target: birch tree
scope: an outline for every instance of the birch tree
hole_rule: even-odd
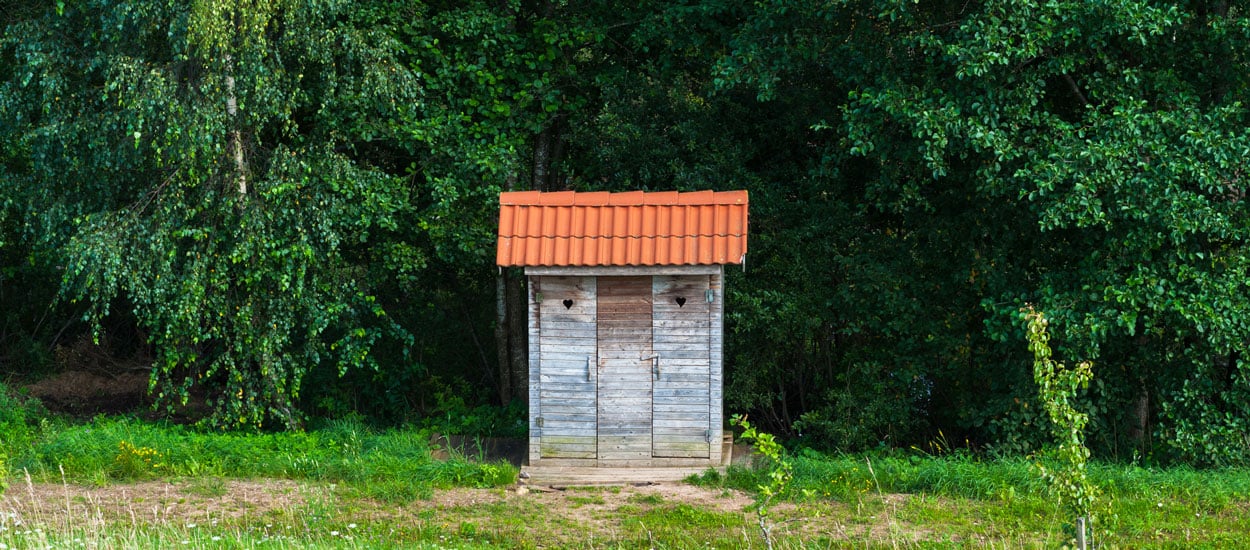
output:
[[[420,95],[415,77],[393,57],[398,46],[373,11],[350,1],[200,0],[194,2],[93,0],[50,7],[7,28],[2,49],[17,78],[0,85],[0,132],[32,160],[27,166],[11,167],[0,181],[6,196],[23,197],[17,216],[48,247],[63,249],[63,295],[86,304],[96,324],[115,306],[131,308],[157,354],[150,383],[155,396],[168,407],[186,402],[194,386],[208,392],[218,425],[301,424],[296,403],[305,371],[322,362],[334,362],[342,370],[374,366],[370,352],[379,339],[404,337],[372,295],[361,250],[393,228],[409,203],[406,186],[362,149],[389,140],[388,120]]]

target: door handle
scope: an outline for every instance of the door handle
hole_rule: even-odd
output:
[[[586,367],[586,381],[591,383],[592,379],[592,368],[593,356],[587,356]]]
[[[660,369],[659,364],[660,358],[660,354],[654,354],[648,357],[644,357],[643,360],[651,360],[652,362],[653,375],[654,375],[656,381],[660,380]]]

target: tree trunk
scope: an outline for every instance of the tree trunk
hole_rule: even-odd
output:
[[[1134,406],[1134,425],[1130,431],[1130,435],[1134,441],[1135,448],[1144,455],[1149,451],[1149,432],[1150,400],[1146,380],[1139,379],[1139,392],[1135,399]]]
[[[528,318],[527,311],[528,299],[525,284],[524,274],[515,273],[516,277],[509,281],[507,285],[509,346],[510,364],[510,383],[512,390],[512,399],[520,399],[524,403],[528,403]]]
[[[568,136],[564,122],[566,114],[559,112],[552,120],[554,125],[548,174],[548,190],[555,191],[567,190],[567,182],[559,170],[562,159],[565,153]]]
[[[496,322],[495,331],[498,377],[498,396],[501,405],[507,405],[512,399],[510,368],[510,364],[508,320],[508,302],[506,298],[507,279],[504,270],[500,269],[496,277]]]
[[[228,55],[226,59],[227,67],[227,73],[225,77],[225,82],[227,97],[227,112],[230,118],[229,145],[235,167],[235,181],[239,197],[245,196],[247,192],[246,166],[243,151],[237,104],[238,104],[235,90],[234,69],[232,60]]]
[[[553,125],[549,125],[536,136],[534,151],[534,162],[532,178],[532,188],[541,191],[549,191],[552,143],[554,131]]]

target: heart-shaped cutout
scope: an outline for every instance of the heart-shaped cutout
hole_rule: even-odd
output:
[[[566,309],[570,309],[574,303],[573,300],[569,299],[565,299],[562,303]]]
[[[675,298],[675,301],[679,307],[683,307],[686,302],[686,298],[680,296]]]

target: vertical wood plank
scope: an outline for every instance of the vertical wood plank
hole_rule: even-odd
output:
[[[598,443],[600,460],[650,459],[651,455],[652,394],[651,379],[652,309],[651,276],[599,277],[597,291],[598,383]]]
[[[722,445],[724,417],[723,408],[723,322],[724,308],[723,265],[716,273],[709,276],[709,288],[712,292],[713,298],[709,312],[710,331],[709,340],[709,367],[710,371],[709,382],[709,428],[711,432],[711,444],[709,458],[714,464],[720,464],[722,460]]]

